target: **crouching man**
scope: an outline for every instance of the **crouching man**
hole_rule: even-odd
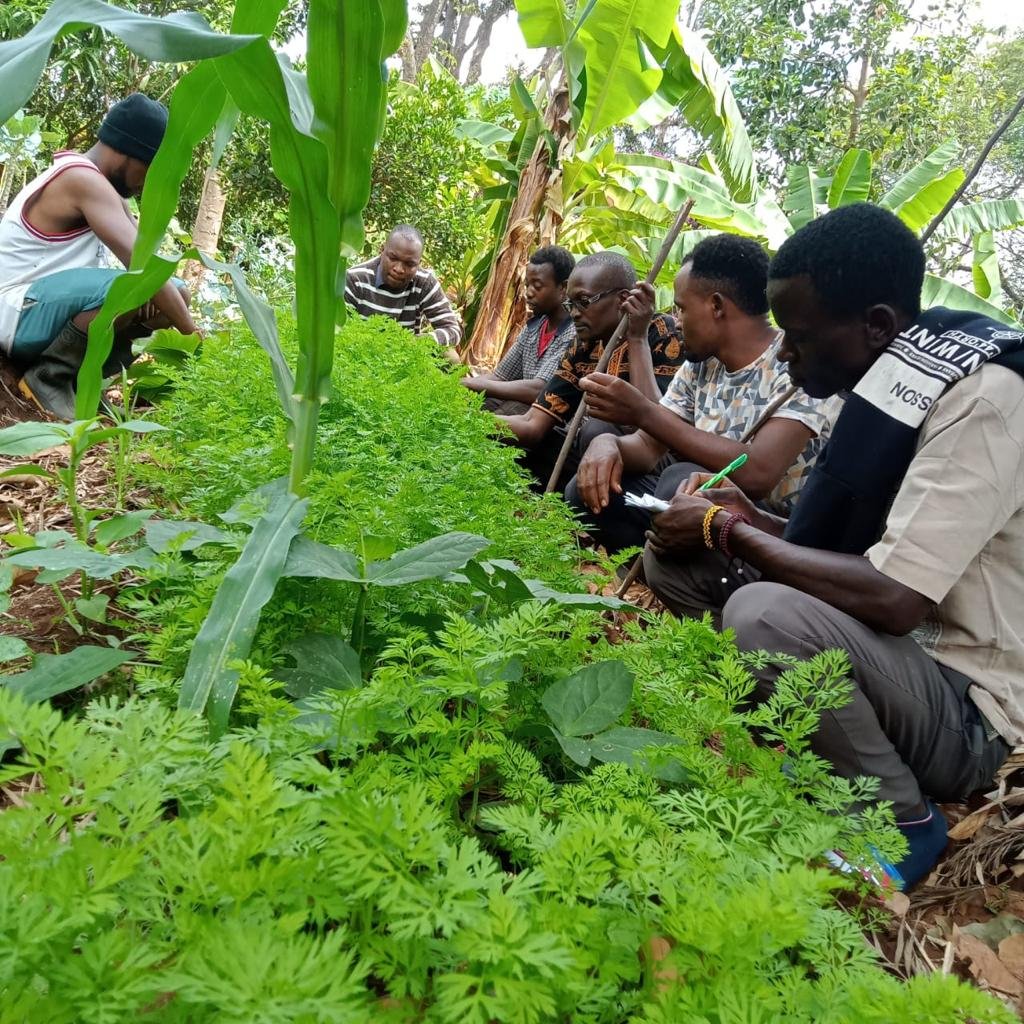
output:
[[[953,801],[989,784],[1011,747],[1024,741],[1024,530],[1024,334],[981,315],[942,308],[920,309],[925,260],[918,240],[892,213],[861,203],[834,211],[804,227],[783,244],[770,267],[767,297],[785,335],[780,352],[793,380],[815,399],[850,391],[830,438],[788,522],[761,511],[738,489],[727,487],[696,495],[699,476],[674,498],[668,511],[653,518],[645,567],[649,583],[675,613],[697,615],[708,609],[735,633],[740,648],[808,658],[826,649],[848,653],[853,687],[850,703],[823,716],[812,746],[842,777],[876,776],[879,799],[890,801],[911,850],[898,867],[908,886],[927,876],[946,846],[946,822],[933,800]],[[767,700],[783,667],[770,662],[757,671],[757,700]]]
[[[137,93],[115,104],[101,124],[98,141],[85,153],[57,152],[51,165],[17,194],[0,222],[0,349],[23,375],[20,386],[25,395],[62,420],[74,419],[75,381],[86,351],[87,332],[113,282],[124,271],[108,266],[108,251],[128,268],[138,228],[124,200],[141,195],[148,169],[162,140],[168,120],[165,106]],[[116,320],[114,348],[103,369],[105,375],[117,372],[132,361],[131,342],[161,327],[173,327],[186,334],[198,331],[188,309],[188,293],[183,284],[172,280],[159,289],[145,306]]]

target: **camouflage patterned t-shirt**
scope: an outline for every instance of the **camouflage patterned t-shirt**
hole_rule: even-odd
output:
[[[737,440],[758,420],[765,408],[791,385],[785,366],[778,358],[781,334],[756,361],[740,369],[731,372],[714,356],[701,363],[685,362],[679,369],[660,403],[700,430]],[[836,397],[824,400],[811,399],[801,391],[775,411],[774,417],[793,419],[805,425],[815,435],[764,503],[772,512],[787,518],[816,457],[822,449],[842,408],[842,400]]]

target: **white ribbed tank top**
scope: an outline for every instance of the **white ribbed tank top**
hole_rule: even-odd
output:
[[[60,152],[54,155],[53,164],[32,180],[14,197],[0,222],[0,349],[10,350],[26,291],[38,279],[63,270],[108,266],[108,250],[89,227],[60,234],[48,234],[40,231],[30,224],[25,213],[40,191],[70,167],[84,167],[100,173],[94,164],[78,153]]]

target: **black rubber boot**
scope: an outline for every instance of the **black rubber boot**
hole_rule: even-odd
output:
[[[59,419],[70,422],[75,419],[75,382],[87,347],[87,334],[68,321],[51,343],[25,373],[20,383],[21,391]]]

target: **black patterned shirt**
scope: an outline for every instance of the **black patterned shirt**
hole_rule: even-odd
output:
[[[578,386],[581,378],[595,371],[605,347],[605,341],[584,341],[576,337],[562,359],[558,368],[548,381],[534,405],[561,423],[565,423],[572,418],[584,394]],[[659,390],[664,394],[684,359],[684,348],[674,318],[664,314],[655,314],[648,331],[648,338],[655,377]],[[614,353],[606,371],[610,374],[629,381],[628,346],[624,339]]]

